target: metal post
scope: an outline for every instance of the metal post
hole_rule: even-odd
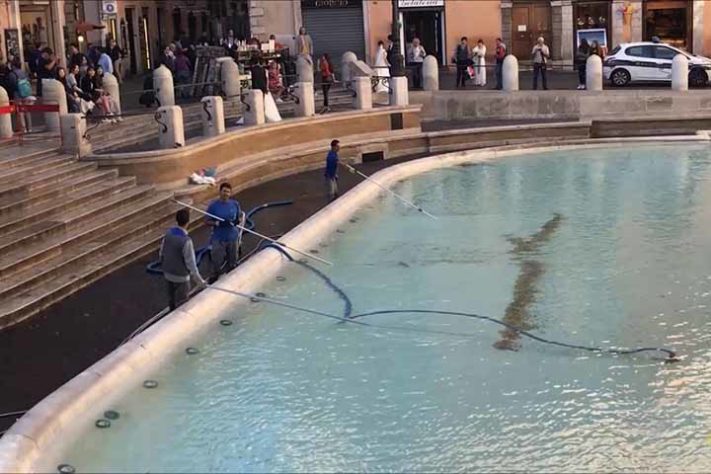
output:
[[[392,33],[394,54],[392,55],[391,74],[394,77],[402,77],[406,75],[405,72],[404,59],[401,53],[400,38],[399,5],[399,0],[392,0]]]

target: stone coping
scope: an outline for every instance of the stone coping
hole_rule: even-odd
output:
[[[232,295],[207,289],[126,344],[120,347],[78,375],[44,399],[14,424],[0,440],[0,472],[22,472],[55,471],[57,467],[51,464],[91,423],[92,415],[97,417],[133,389],[139,389],[142,382],[168,363],[172,356],[188,346],[211,328],[216,328],[229,309],[246,302]],[[490,161],[509,156],[550,151],[607,147],[612,144],[665,143],[672,145],[680,140],[709,142],[708,134],[701,133],[694,136],[666,137],[660,140],[630,138],[598,140],[580,140],[580,144],[514,146],[455,152],[420,159],[392,166],[374,174],[372,178],[383,185],[389,186],[404,179],[436,169],[453,166],[463,163]],[[308,249],[329,235],[355,212],[374,199],[382,192],[374,183],[364,181],[343,196],[302,223],[283,237],[281,241],[296,248]],[[219,286],[246,293],[253,293],[269,280],[275,277],[287,260],[278,250],[268,248],[261,251],[219,282]]]

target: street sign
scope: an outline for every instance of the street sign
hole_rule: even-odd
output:
[[[117,0],[102,0],[102,10],[103,14],[108,15],[115,15],[118,13],[118,9]]]

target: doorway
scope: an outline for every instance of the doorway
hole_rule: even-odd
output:
[[[512,7],[512,23],[511,27],[512,35],[512,53],[521,61],[530,61],[532,48],[537,38],[541,36],[546,40],[546,44],[551,48],[551,9],[549,4],[533,3],[527,3],[523,4],[515,3]]]
[[[135,36],[134,25],[134,8],[125,8],[125,18],[127,26],[128,33],[127,34],[127,39],[129,51],[130,61],[130,68],[131,74],[137,74],[137,69]]]
[[[414,37],[418,37],[427,54],[436,57],[440,65],[445,63],[444,19],[444,11],[441,9],[429,9],[427,10],[406,10],[402,12],[404,34],[406,47],[406,56]]]

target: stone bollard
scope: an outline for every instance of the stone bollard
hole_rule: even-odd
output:
[[[299,117],[309,117],[315,115],[314,82],[300,82],[296,84],[295,93],[298,99],[298,104],[296,104],[296,115]]]
[[[673,58],[672,65],[672,90],[679,91],[688,91],[688,81],[689,73],[688,60],[683,54],[678,54]]]
[[[43,91],[42,103],[49,105],[59,105],[59,115],[55,112],[45,112],[44,117],[47,131],[58,132],[60,131],[60,116],[68,113],[66,94],[64,86],[59,81],[52,79],[42,79],[42,93]]]
[[[12,115],[9,113],[0,113],[0,138],[5,139],[12,138],[13,134]],[[0,108],[9,106],[9,98],[7,93],[4,87],[0,87]]]
[[[341,69],[342,81],[347,87],[353,79],[351,67],[350,63],[356,62],[358,60],[356,54],[350,51],[346,51],[342,56],[341,65]]]
[[[424,59],[423,66],[423,89],[426,91],[439,91],[439,69],[437,60],[433,55],[429,55]]]
[[[171,149],[181,147],[185,145],[183,116],[182,109],[178,106],[162,106],[157,109],[155,118],[159,125],[159,138],[160,148],[165,149]]]
[[[62,140],[62,152],[80,157],[91,153],[91,143],[85,138],[87,126],[85,117],[78,113],[70,113],[72,114],[61,115],[60,124]]]
[[[392,93],[390,97],[390,105],[397,106],[405,106],[409,105],[408,81],[406,76],[401,77],[391,77],[390,79],[391,91]]]
[[[264,97],[261,90],[249,90],[247,101],[247,106],[244,110],[244,121],[245,125],[260,125],[265,123],[265,112]]]
[[[162,64],[161,66],[153,71],[153,88],[160,107],[175,106],[175,98],[172,72]]]
[[[373,108],[372,93],[372,85],[370,77],[362,76],[354,77],[353,86],[356,95],[353,100],[354,108],[358,110],[368,110]]]
[[[519,67],[517,58],[513,55],[507,55],[504,60],[502,67],[502,85],[504,91],[519,91]]]
[[[313,65],[307,58],[303,56],[298,56],[296,63],[297,74],[298,78],[298,82],[314,82],[314,78]]]
[[[241,86],[239,68],[232,58],[228,57],[226,58],[218,58],[220,61],[220,77],[222,90],[228,101],[238,101],[241,93]]]
[[[602,59],[596,53],[587,58],[586,65],[586,89],[590,91],[603,91],[603,82]]]
[[[225,133],[224,107],[222,97],[216,96],[211,96],[205,97],[201,100],[201,114],[203,129],[203,136],[208,137],[213,137]]]
[[[112,74],[104,74],[103,82],[104,88],[109,94],[112,98],[115,103],[117,108],[116,113],[121,116],[121,105],[120,90],[118,81],[116,77]]]

